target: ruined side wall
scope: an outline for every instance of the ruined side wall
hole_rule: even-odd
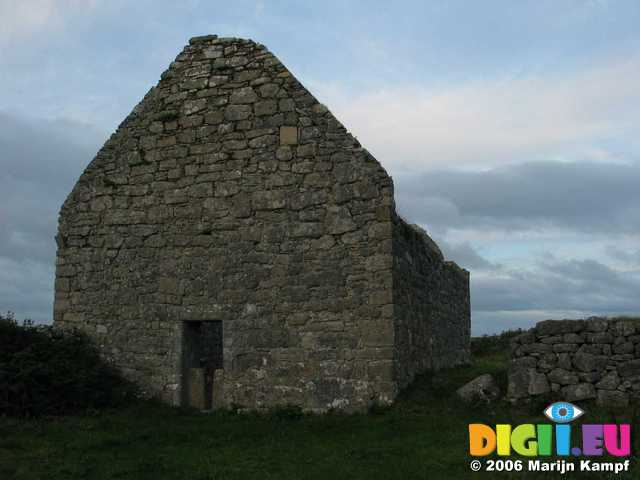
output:
[[[395,373],[399,388],[403,388],[411,382],[415,375],[429,369],[434,369],[468,363],[470,358],[469,344],[470,336],[469,273],[451,262],[446,262],[436,244],[419,227],[408,224],[396,216],[393,228],[393,277],[395,352],[396,365]]]
[[[536,327],[516,337],[512,343],[512,355],[509,374],[508,399],[513,402],[527,401],[532,398],[541,397],[557,400],[574,401],[596,399],[598,404],[606,406],[626,406],[631,401],[640,398],[640,320],[592,318],[587,320],[549,320],[537,323]]]
[[[290,403],[316,410],[331,408],[359,409],[373,401],[388,402],[394,397],[393,362],[391,223],[394,196],[391,180],[379,164],[264,46],[240,39],[220,39],[213,37],[194,38],[92,161],[63,206],[60,217],[56,279],[55,323],[63,327],[79,327],[98,339],[104,354],[150,393],[175,403],[179,400],[182,320],[223,320],[224,339],[224,401],[255,408]]]

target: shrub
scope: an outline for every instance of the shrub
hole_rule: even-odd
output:
[[[133,390],[130,384],[122,379],[115,369],[103,361],[94,345],[87,336],[77,331],[64,331],[52,326],[34,326],[27,320],[20,326],[10,312],[6,316],[0,315],[0,410],[0,414],[22,416],[56,415],[120,405],[132,397]]]
[[[510,343],[512,339],[523,332],[522,328],[515,330],[508,330],[504,331],[499,334],[489,335],[484,335],[480,337],[471,337],[471,351],[472,355],[484,355],[496,353],[509,353],[510,349]]]

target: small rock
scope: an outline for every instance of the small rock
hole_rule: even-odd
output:
[[[244,104],[253,103],[257,101],[258,97],[252,87],[244,87],[237,89],[231,94],[230,103],[233,104]]]
[[[613,352],[617,354],[624,354],[633,353],[634,351],[634,346],[632,342],[623,342],[613,346]]]
[[[567,386],[561,389],[563,398],[567,401],[577,401],[595,398],[596,396],[596,392],[595,388],[592,384],[588,383],[579,383],[579,384]]]
[[[640,375],[640,359],[632,360],[622,364],[618,366],[618,371],[621,377],[628,377]]]
[[[600,390],[615,390],[619,386],[620,382],[618,375],[616,371],[611,371],[604,376],[596,385],[596,388]]]
[[[569,385],[578,383],[578,376],[574,373],[560,368],[556,368],[551,371],[548,375],[549,380],[554,383],[557,383],[561,385]]]
[[[606,319],[595,317],[590,317],[585,323],[586,329],[591,332],[602,332],[606,331],[608,326],[608,322]]]
[[[550,387],[546,375],[542,373],[532,372],[529,384],[528,391],[530,395],[540,395],[550,392]]]
[[[496,400],[500,397],[500,391],[493,376],[489,374],[483,374],[463,386],[456,391],[457,396],[465,402],[470,403],[479,402],[488,404]]]
[[[566,333],[576,333],[582,331],[585,326],[585,320],[546,320],[536,323],[536,330],[538,335],[554,335]]]
[[[515,400],[527,397],[528,395],[530,381],[532,372],[534,372],[534,369],[523,365],[519,365],[514,363],[508,373],[508,388],[507,395],[510,400]]]
[[[629,403],[629,399],[628,395],[622,392],[615,390],[598,390],[597,395],[596,403],[600,406],[611,408],[623,408],[627,407]]]
[[[603,356],[599,356],[587,353],[573,355],[573,364],[578,370],[583,372],[600,371],[604,369],[607,362],[607,358]]]

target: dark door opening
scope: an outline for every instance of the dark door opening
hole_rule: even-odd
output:
[[[218,386],[215,381],[221,382],[221,378],[216,379],[216,371],[220,372],[223,367],[223,333],[221,321],[185,321],[183,328],[183,342],[182,403],[186,406],[190,406],[206,410],[214,408],[214,391]]]

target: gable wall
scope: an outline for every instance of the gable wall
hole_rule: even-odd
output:
[[[83,328],[98,340],[104,354],[147,391],[176,404],[179,400],[182,320],[222,320],[224,332],[224,402],[253,407],[293,403],[312,409],[361,408],[372,401],[389,402],[397,392],[393,380],[392,244],[393,184],[384,170],[265,47],[246,40],[200,37],[191,42],[90,163],[60,211],[54,320],[59,326]]]

